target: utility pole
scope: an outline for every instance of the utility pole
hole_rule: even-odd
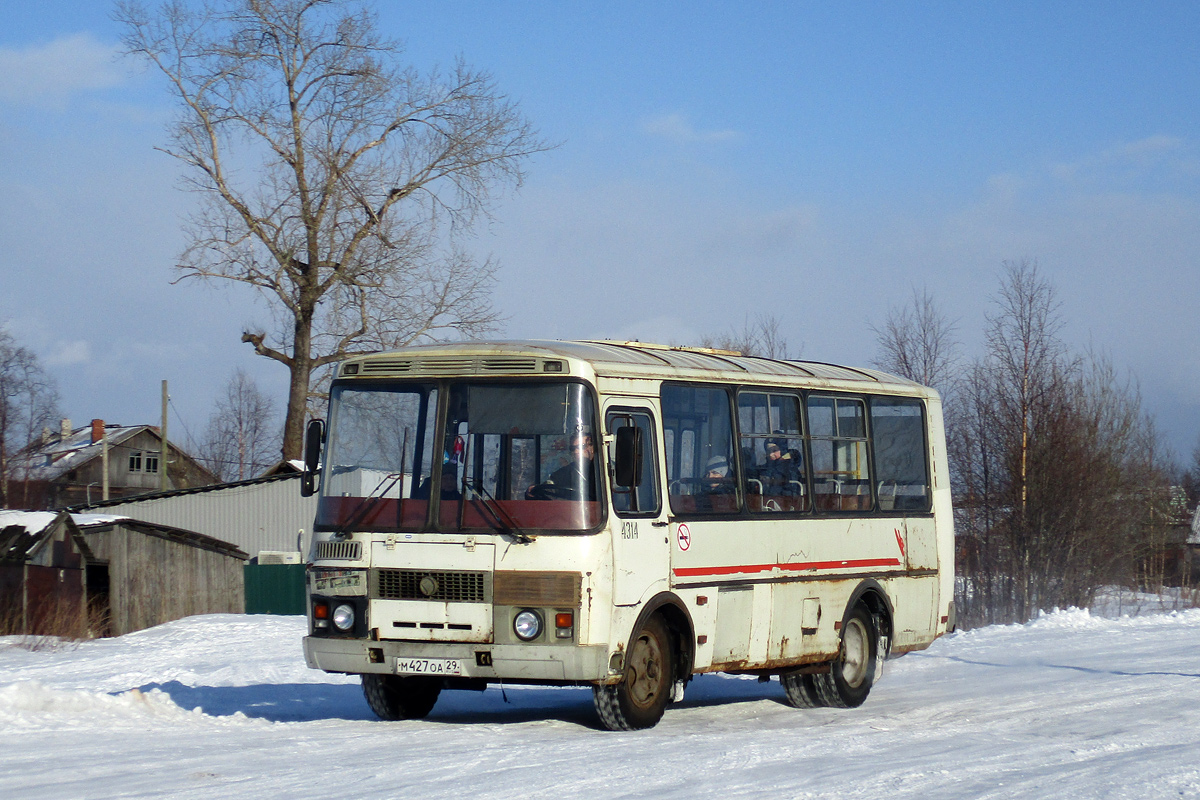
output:
[[[107,502],[110,498],[109,469],[109,448],[106,427],[102,433],[101,442],[102,478],[102,500]]]
[[[167,434],[168,412],[168,382],[164,379],[162,383],[162,407],[160,457],[159,473],[160,477],[160,490],[165,491],[169,488],[167,469],[168,465],[168,443]]]

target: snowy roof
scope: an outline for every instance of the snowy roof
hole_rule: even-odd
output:
[[[298,459],[280,460],[264,471],[259,477],[266,477],[302,473],[304,470],[304,464],[303,460]]]
[[[67,526],[73,536],[79,535],[77,530],[72,529],[71,518],[64,512],[14,511],[0,509],[0,561],[24,561],[35,557],[51,538],[48,534],[54,524],[61,519],[67,520]],[[91,557],[86,545],[79,539],[79,547],[87,559]]]
[[[0,530],[13,526],[24,528],[29,534],[37,534],[46,530],[59,516],[61,512],[35,511],[25,511],[0,509]],[[78,527],[85,527],[110,524],[131,518],[126,516],[106,514],[73,514],[68,515]]]
[[[121,523],[134,530],[152,531],[159,536],[246,560],[250,556],[234,544],[197,532],[158,523],[141,521],[125,515],[93,513],[81,513],[30,511],[20,511],[0,509],[0,559],[18,557],[35,550],[47,529],[61,517],[67,517],[80,533],[95,533],[90,529]]]
[[[11,463],[15,473],[31,480],[54,480],[94,459],[101,457],[103,446],[101,442],[92,443],[92,427],[87,425],[73,431],[69,436],[44,445],[34,444],[12,458]],[[110,449],[143,431],[149,431],[157,437],[159,428],[140,424],[139,426],[106,426],[105,431]]]
[[[108,525],[122,521],[131,520],[132,518],[123,515],[101,514],[94,514],[72,513],[71,518],[79,528],[102,525]]]
[[[59,515],[59,512],[31,511],[0,510],[0,530],[15,526],[23,528],[30,534],[40,533],[50,526]]]

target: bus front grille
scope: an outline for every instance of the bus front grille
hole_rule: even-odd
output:
[[[372,571],[371,597],[379,599],[414,600],[431,600],[445,602],[479,603],[488,602],[488,573],[478,572],[409,570],[396,569],[378,569]]]
[[[322,541],[317,543],[315,556],[316,560],[359,560],[361,556],[361,542],[353,541]]]

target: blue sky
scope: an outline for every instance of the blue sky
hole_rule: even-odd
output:
[[[1107,352],[1136,379],[1170,444],[1186,459],[1200,434],[1200,5],[1193,3],[774,3],[736,4],[381,2],[381,23],[419,69],[451,65],[457,56],[491,73],[557,149],[534,158],[523,190],[503,198],[475,243],[503,263],[496,303],[509,317],[504,334],[513,337],[624,337],[684,343],[738,325],[758,312],[776,315],[790,344],[806,358],[864,364],[876,354],[870,326],[917,288],[928,288],[958,325],[966,356],[978,352],[984,318],[1003,260],[1035,259],[1059,292],[1070,346]],[[129,424],[156,419],[160,379],[170,380],[175,407],[196,434],[233,367],[246,367],[266,389],[282,394],[284,373],[239,342],[242,326],[265,315],[241,289],[169,282],[183,241],[179,223],[195,199],[176,189],[177,165],[153,148],[162,143],[171,100],[154,76],[113,60],[118,34],[104,4],[45,0],[37,4],[0,2],[0,268],[0,320],[43,358],[60,382],[66,413],[81,422],[96,416]]]

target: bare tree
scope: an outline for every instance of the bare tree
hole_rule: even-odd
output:
[[[1188,510],[1194,510],[1200,502],[1200,438],[1193,449],[1189,466],[1178,470],[1178,482],[1185,491]]]
[[[995,299],[996,311],[987,316],[988,325],[985,335],[989,364],[997,379],[994,384],[1002,418],[1010,427],[1007,433],[1015,437],[1017,461],[1015,476],[1019,498],[1018,507],[1023,509],[1025,504],[1031,427],[1033,414],[1039,405],[1051,399],[1047,394],[1071,368],[1062,362],[1066,349],[1058,336],[1063,324],[1059,313],[1060,305],[1055,288],[1039,274],[1036,261],[1022,260],[1018,262],[1006,262],[999,293]]]
[[[283,442],[284,457],[299,457],[306,406],[315,370],[352,354],[429,339],[491,330],[499,320],[489,301],[497,265],[490,260],[478,263],[460,247],[461,240],[501,186],[521,185],[526,157],[547,147],[488,75],[460,63],[448,74],[423,74],[401,65],[402,48],[378,33],[376,16],[366,6],[341,0],[219,0],[194,7],[175,0],[150,11],[138,2],[118,2],[115,17],[125,27],[124,47],[162,71],[180,105],[165,151],[187,166],[185,184],[205,198],[188,231],[191,242],[179,266],[181,277],[230,280],[250,285],[267,297],[275,313],[274,330],[246,329],[242,337],[259,354],[285,365],[291,374]]]
[[[279,449],[279,432],[276,409],[268,396],[260,391],[255,381],[240,367],[232,375],[210,418],[205,438],[198,448],[198,457],[203,465],[224,481],[243,480],[256,476],[272,464]]]
[[[1070,401],[1062,392],[1074,379],[1073,366],[1063,359],[1065,349],[1057,335],[1061,326],[1055,289],[1039,275],[1036,263],[1024,260],[1005,263],[999,291],[993,300],[994,310],[987,315],[986,354],[973,365],[967,384],[962,425],[952,429],[951,442],[962,471],[955,470],[961,505],[968,517],[966,532],[972,535],[982,573],[974,588],[985,596],[989,622],[1024,618],[1034,608],[1033,578],[1044,556],[1042,530],[1029,522],[1030,463],[1035,428],[1062,414]]]
[[[8,331],[0,326],[0,507],[6,507],[11,501],[21,499],[9,496],[12,485],[24,480],[27,476],[13,473],[9,457],[31,443],[42,429],[60,416],[58,391],[52,378],[43,371],[36,354],[19,344]]]
[[[1055,290],[1031,262],[1007,263],[986,331],[987,350],[966,374],[950,443],[961,553],[958,605],[966,624],[1023,621],[1040,609],[1090,603],[1100,585],[1131,581],[1148,574],[1147,561],[1163,551],[1164,531],[1170,517],[1166,470],[1153,421],[1143,413],[1137,385],[1120,379],[1106,356],[1073,357],[1057,334],[1061,327]]]
[[[942,313],[927,289],[918,292],[914,286],[909,304],[899,308],[892,307],[881,327],[870,326],[875,335],[880,350],[873,363],[879,368],[924,385],[933,387],[946,394],[956,377],[958,366],[956,331],[957,325]]]
[[[746,355],[785,360],[799,356],[791,353],[786,339],[782,334],[779,320],[772,315],[755,315],[753,322],[747,316],[740,329],[732,327],[728,333],[707,335],[701,338],[698,346],[702,347],[738,352]]]

